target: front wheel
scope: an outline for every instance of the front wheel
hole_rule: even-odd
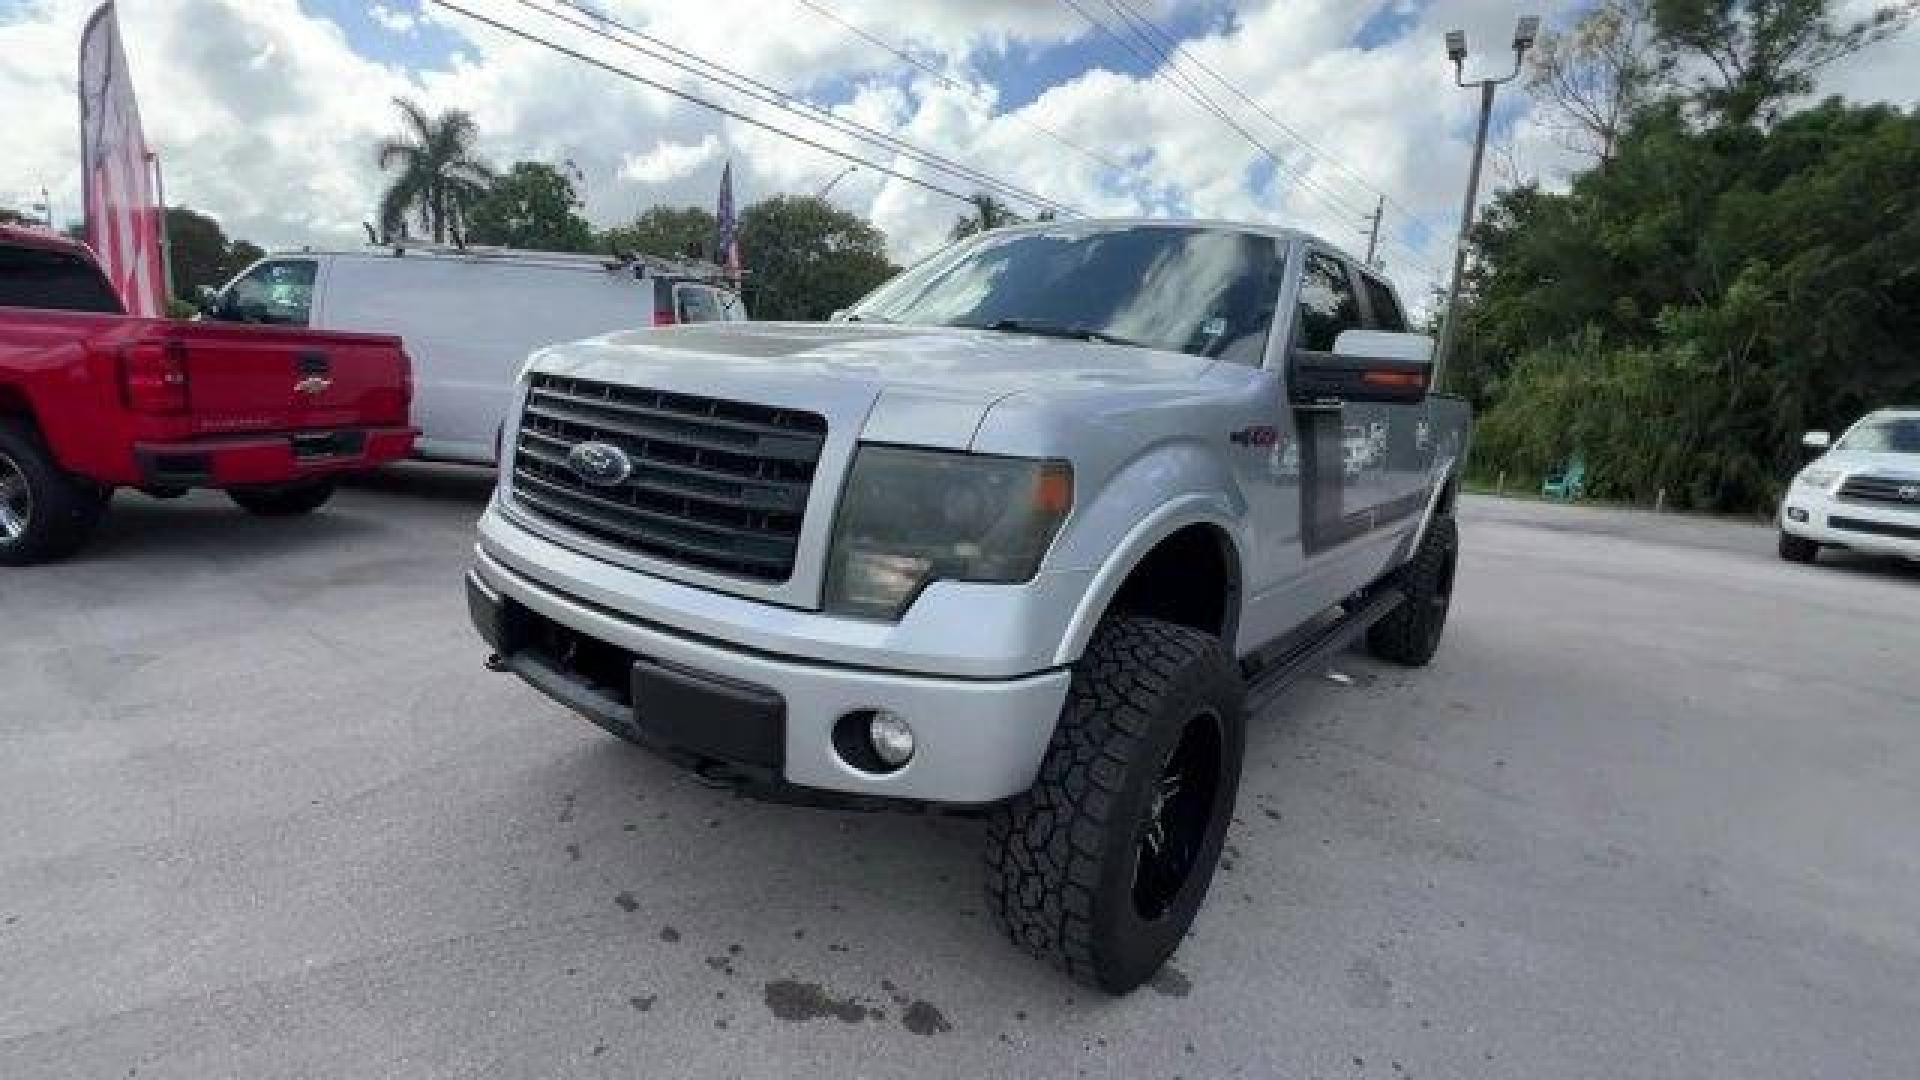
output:
[[[1781,529],[1778,539],[1778,553],[1780,558],[1787,561],[1805,564],[1814,563],[1817,559],[1820,548],[1819,542],[1791,534]]]
[[[1234,805],[1244,749],[1243,687],[1237,666],[1217,639],[1194,629],[1152,619],[1127,618],[1103,627],[1074,671],[1069,696],[1034,787],[990,815],[988,832],[988,891],[996,915],[1015,942],[1080,981],[1115,994],[1125,994],[1150,978],[1178,948],[1208,891]]]
[[[331,479],[281,487],[232,489],[227,492],[229,498],[237,505],[252,514],[272,517],[301,515],[317,509],[330,500],[336,488]]]
[[[89,538],[107,506],[111,492],[63,470],[30,426],[17,420],[0,418],[0,565],[22,566],[61,559],[77,551]]]

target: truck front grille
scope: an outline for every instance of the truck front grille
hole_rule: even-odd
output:
[[[1904,491],[1920,491],[1920,480],[1864,475],[1848,477],[1839,491],[1840,498],[1855,501],[1894,504],[1920,510],[1920,494],[1904,495]]]
[[[792,573],[804,512],[826,433],[826,419],[815,413],[537,373],[532,377],[516,442],[512,497],[525,509],[565,527],[633,551],[703,569],[766,582],[785,581]],[[568,462],[575,448],[589,441],[618,448],[632,464],[629,476],[616,482],[591,483]]]

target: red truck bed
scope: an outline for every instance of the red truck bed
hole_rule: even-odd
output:
[[[301,488],[311,493],[332,474],[368,469],[409,454],[416,432],[410,425],[411,366],[398,337],[313,331],[302,328],[133,318],[123,315],[85,247],[52,234],[0,226],[0,562],[33,560],[6,558],[13,522],[35,506],[30,487],[45,488],[39,506],[83,505],[119,486],[170,492],[189,487],[236,488],[241,505],[286,505],[252,497]]]

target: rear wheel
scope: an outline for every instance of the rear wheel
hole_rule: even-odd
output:
[[[989,894],[999,920],[1016,943],[1082,982],[1124,995],[1149,979],[1178,948],[1208,891],[1232,813],[1244,749],[1243,689],[1237,667],[1217,639],[1190,628],[1150,619],[1129,617],[1103,628],[1074,672],[1072,689],[1034,787],[990,816],[987,853]]]
[[[1797,536],[1781,530],[1778,539],[1778,555],[1786,561],[1805,564],[1814,563],[1817,559],[1820,549],[1819,543],[1810,539]]]
[[[0,565],[25,565],[56,560],[72,554],[86,542],[104,511],[111,493],[88,481],[63,471],[31,427],[20,420],[0,418]]]
[[[226,493],[235,504],[253,514],[261,516],[296,516],[316,510],[330,500],[335,490],[335,484],[330,479],[272,488],[245,488],[231,489]]]
[[[1397,573],[1393,583],[1404,592],[1405,602],[1369,629],[1367,641],[1370,651],[1380,659],[1412,668],[1426,665],[1437,652],[1449,611],[1458,553],[1457,523],[1450,515],[1434,518],[1415,556]]]

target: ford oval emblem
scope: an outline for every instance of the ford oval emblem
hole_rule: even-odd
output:
[[[587,484],[600,487],[609,487],[621,484],[631,476],[633,469],[632,461],[621,448],[604,442],[588,441],[577,444],[568,454],[566,462],[570,470]]]

